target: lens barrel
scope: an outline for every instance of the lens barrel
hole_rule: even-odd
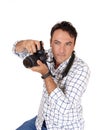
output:
[[[36,64],[37,59],[35,59],[33,55],[31,55],[27,57],[23,60],[23,63],[26,68],[30,68],[34,66],[37,66],[37,62]]]

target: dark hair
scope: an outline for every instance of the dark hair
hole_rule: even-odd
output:
[[[62,29],[64,31],[68,32],[68,33],[70,36],[75,38],[75,42],[77,37],[77,32],[75,28],[71,23],[66,21],[62,21],[62,22],[55,24],[52,28],[50,33],[51,37],[51,39],[54,33],[57,29]]]

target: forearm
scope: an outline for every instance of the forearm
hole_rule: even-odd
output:
[[[51,76],[52,75],[48,76],[48,77],[44,79],[45,85],[46,83],[46,88],[48,92],[48,94],[49,94],[56,89],[57,85]]]

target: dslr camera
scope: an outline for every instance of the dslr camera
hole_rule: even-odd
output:
[[[37,50],[37,52],[32,54],[32,55],[27,56],[23,61],[23,65],[27,68],[30,68],[34,66],[38,66],[37,61],[38,60],[39,60],[46,64],[47,56],[47,54],[44,49],[42,45],[42,41],[40,41],[40,50]],[[36,48],[37,48],[37,47],[36,46]]]

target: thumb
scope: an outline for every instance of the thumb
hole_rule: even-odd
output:
[[[41,66],[43,63],[39,60],[37,60],[37,64]]]

